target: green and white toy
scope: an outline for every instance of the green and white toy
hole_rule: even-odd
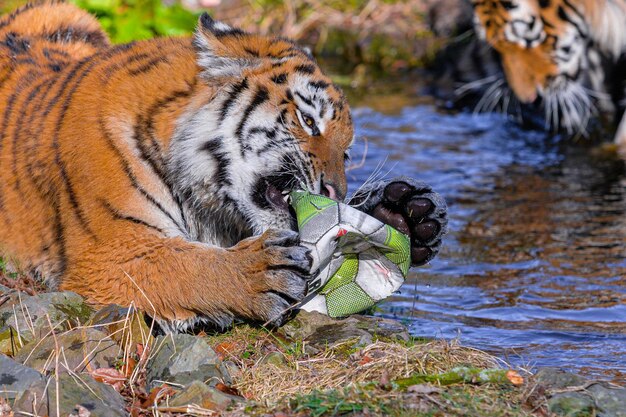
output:
[[[313,260],[312,270],[315,275],[309,285],[308,292],[300,308],[307,311],[317,311],[333,317],[342,317],[364,311],[397,291],[404,281],[410,265],[410,240],[408,236],[370,216],[354,208],[326,197],[303,191],[293,191],[291,195],[291,205],[295,209],[300,235],[301,245],[310,249]]]

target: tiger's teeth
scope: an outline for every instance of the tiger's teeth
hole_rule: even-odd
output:
[[[285,194],[283,197],[284,201],[288,203],[289,201],[289,196],[290,198],[289,194]]]

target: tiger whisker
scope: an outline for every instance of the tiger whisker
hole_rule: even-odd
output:
[[[476,115],[483,112],[483,109],[485,109],[487,104],[492,100],[492,96],[497,92],[504,80],[500,79],[491,86],[489,88],[482,97],[476,106],[474,110],[473,114]]]
[[[454,94],[458,97],[461,97],[469,92],[482,86],[498,79],[499,75],[492,75],[481,79],[466,83],[460,87],[454,90]]]

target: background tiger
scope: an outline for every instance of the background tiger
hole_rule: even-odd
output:
[[[148,311],[168,330],[182,329],[199,321],[209,321],[224,327],[236,317],[280,323],[288,307],[303,296],[311,262],[305,249],[299,246],[294,221],[286,200],[288,192],[296,187],[342,199],[346,194],[345,157],[354,135],[349,107],[341,91],[323,74],[311,56],[289,40],[251,35],[203,15],[193,38],[169,38],[112,46],[93,17],[67,3],[47,2],[26,7],[0,19],[0,241],[4,254],[18,267],[42,277],[50,286],[77,292],[96,302],[136,306]],[[437,253],[445,224],[445,211],[435,210],[437,199],[426,185],[407,180],[373,185],[359,193],[362,207],[413,235],[413,262],[425,263]],[[404,203],[415,208],[408,216]]]
[[[472,0],[474,7],[477,34],[499,53],[508,85],[521,103],[539,105],[543,108],[546,127],[565,130],[568,134],[585,134],[590,120],[598,111],[615,114],[617,122],[621,118],[624,108],[625,65],[624,54],[626,50],[626,0]],[[516,104],[496,77],[485,78],[486,94],[481,104],[485,107],[501,106],[505,112]],[[626,122],[622,122],[615,139],[622,153],[626,156]]]

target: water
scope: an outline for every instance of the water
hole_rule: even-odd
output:
[[[377,166],[385,176],[408,175],[427,181],[447,199],[450,215],[450,233],[446,236],[444,249],[431,265],[413,270],[400,293],[381,305],[381,315],[404,319],[415,336],[457,338],[464,344],[487,350],[515,365],[531,369],[540,366],[558,366],[587,375],[626,383],[626,171],[622,162],[603,153],[601,147],[567,141],[536,131],[523,130],[502,115],[442,114],[433,105],[402,96],[370,97],[357,101],[354,110],[357,140],[352,155],[357,162],[362,155],[367,141],[367,156],[365,165],[348,172],[351,190],[367,178]]]

